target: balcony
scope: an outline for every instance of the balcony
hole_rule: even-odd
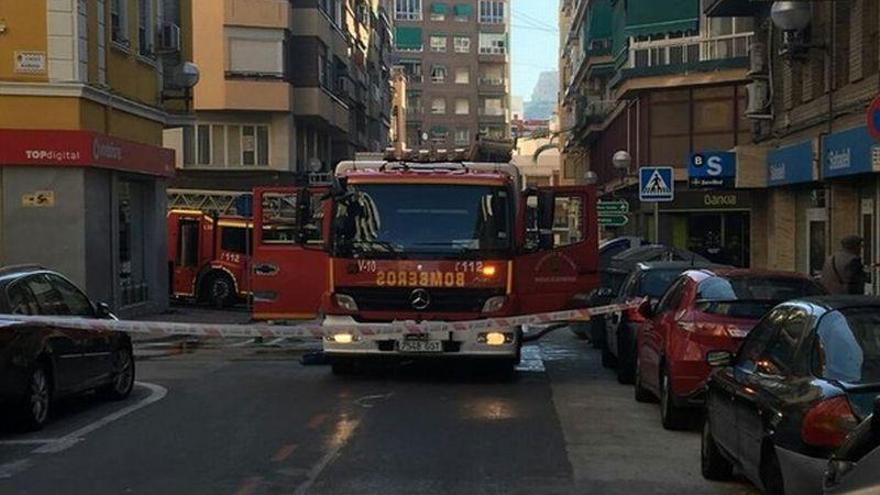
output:
[[[666,66],[676,66],[693,64],[704,62],[748,57],[753,36],[752,32],[720,36],[708,37],[697,36],[647,41],[630,41],[627,57],[622,68],[627,69],[633,69]]]

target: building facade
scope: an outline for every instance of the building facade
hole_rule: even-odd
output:
[[[705,13],[711,17],[733,15],[752,18],[757,30],[751,65],[749,114],[752,119],[752,139],[764,155],[764,174],[767,189],[760,193],[762,216],[757,228],[761,233],[758,262],[762,265],[814,274],[820,273],[825,257],[838,248],[840,239],[847,235],[858,234],[865,238],[864,261],[869,265],[880,260],[878,240],[880,149],[867,130],[866,107],[880,92],[880,4],[871,0],[840,0],[833,2],[813,2],[797,5],[810,21],[802,29],[786,31],[775,25],[770,16],[770,5],[724,0],[705,1]],[[878,272],[873,269],[873,281],[866,289],[877,294]]]
[[[165,213],[165,184],[174,172],[174,151],[162,148],[163,129],[192,121],[187,113],[189,88],[194,82],[195,68],[185,63],[192,60],[189,0],[37,0],[0,3],[0,202],[0,265],[33,263],[59,270],[87,291],[93,299],[106,302],[122,315],[163,310],[168,300]]]
[[[255,185],[289,182],[307,174],[327,175],[338,162],[352,157],[356,151],[377,151],[388,146],[391,121],[391,23],[380,0],[193,0],[194,25],[194,56],[203,76],[195,92],[196,124],[166,135],[168,144],[180,150],[178,158],[179,176],[175,187],[248,191]]]
[[[626,198],[633,208],[628,226],[607,230],[606,235],[621,233],[635,234],[702,253],[716,252],[719,244],[725,247],[724,257],[716,261],[745,266],[750,266],[753,212],[751,186],[761,182],[762,161],[751,149],[750,124],[746,117],[749,56],[753,33],[752,20],[727,17],[710,18],[702,14],[699,0],[679,0],[660,2],[650,0],[562,0],[561,5],[560,97],[558,110],[561,128],[560,143],[563,180],[584,181],[590,171],[605,197]],[[688,168],[691,157],[717,151],[734,151],[736,158],[736,179],[713,191],[689,186]],[[672,166],[675,171],[676,201],[660,204],[657,223],[652,206],[638,202],[637,172],[640,166]],[[617,170],[611,161],[615,151],[628,151],[633,160],[628,170]]]
[[[509,137],[510,83],[509,49],[510,5],[508,0],[394,0],[395,44],[397,63],[405,69],[408,79],[407,98],[408,119],[407,144],[414,149],[425,148],[446,149],[468,147],[481,137],[492,139],[505,139]]]

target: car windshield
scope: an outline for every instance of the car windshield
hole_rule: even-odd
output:
[[[410,255],[468,257],[506,253],[511,243],[508,194],[506,188],[489,186],[436,185],[426,184],[366,184],[353,186],[350,198],[337,206],[334,222],[337,252],[344,256],[367,257],[405,257]]]
[[[725,316],[752,319],[759,319],[772,307],[781,302],[802,297],[822,294],[824,291],[814,282],[805,278],[793,277],[753,276],[723,277],[716,276],[704,280],[698,285],[697,296],[697,308],[703,312]]]
[[[636,294],[637,296],[655,298],[659,299],[679,274],[680,276],[682,270],[676,269],[670,270],[650,270],[645,272],[641,278]]]
[[[816,375],[827,379],[856,384],[880,383],[880,307],[863,307],[861,308],[849,308],[831,312],[822,317],[817,327],[818,343],[814,364]]]

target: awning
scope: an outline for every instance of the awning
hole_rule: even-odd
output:
[[[604,39],[609,39],[612,35],[612,9],[610,0],[595,0],[589,5],[588,20],[584,25],[585,31],[585,37],[588,41]]]
[[[395,29],[395,44],[398,49],[421,49],[423,45],[422,36],[422,29],[418,27],[409,27],[397,26]]]
[[[454,7],[454,16],[470,16],[472,13],[472,6],[468,4],[456,4]]]
[[[445,15],[447,12],[447,4],[443,3],[432,3],[430,7],[430,13],[433,14]]]
[[[661,2],[654,0],[628,0],[626,10],[626,32],[628,36],[662,35],[668,33],[684,31],[699,31],[699,0],[665,0]]]

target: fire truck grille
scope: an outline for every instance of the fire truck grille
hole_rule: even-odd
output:
[[[428,305],[419,311],[432,312],[480,312],[488,298],[505,294],[503,287],[497,289],[426,289],[429,297]],[[337,289],[338,293],[349,295],[354,299],[361,311],[417,311],[413,306],[412,298],[413,288],[347,288]]]

